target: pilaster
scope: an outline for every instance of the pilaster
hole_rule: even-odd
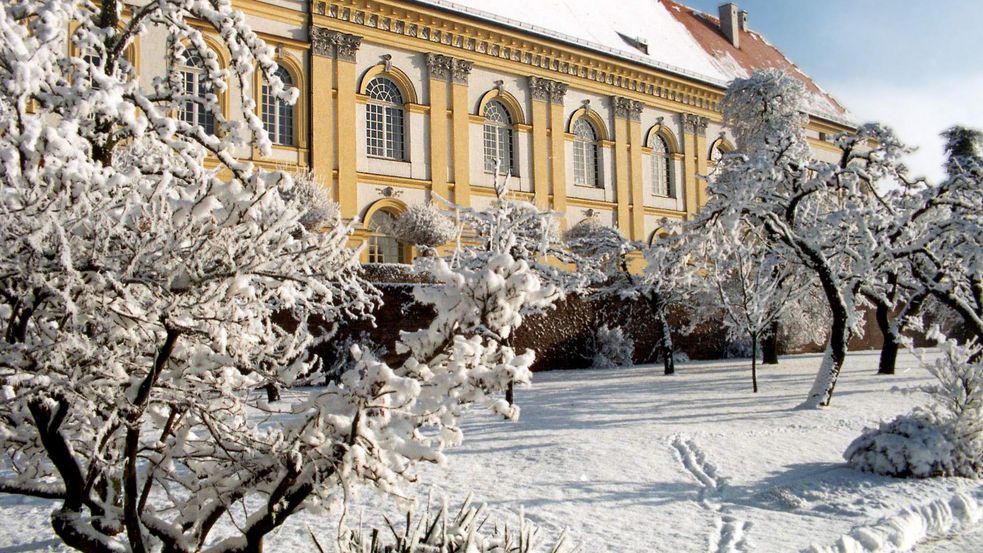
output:
[[[334,138],[335,129],[334,114],[335,100],[332,95],[334,75],[334,46],[331,35],[332,31],[318,27],[311,27],[311,34],[311,107],[311,163],[312,169],[326,180],[331,179],[336,160]],[[334,200],[339,201],[337,188],[334,192]]]
[[[631,222],[630,170],[628,124],[633,100],[616,96],[611,98],[612,109],[614,113],[615,187],[615,193],[617,205],[617,224],[618,228],[624,236],[630,239],[634,237]]]
[[[565,166],[565,128],[564,97],[568,88],[568,84],[558,81],[549,81],[547,89],[550,105],[550,131],[552,188],[553,200],[553,209],[564,214],[567,208],[567,202]]]
[[[470,184],[470,114],[468,96],[468,78],[473,66],[472,62],[454,58],[451,71],[452,75],[451,93],[452,115],[454,168],[454,200],[456,204],[466,207],[470,206],[471,189]]]
[[[333,118],[329,115],[324,123],[316,119],[314,121],[315,128],[319,125],[330,125],[332,118],[336,124],[337,150],[336,156],[338,175],[337,198],[342,218],[351,219],[357,216],[357,136],[353,131],[356,127],[356,68],[355,59],[362,40],[360,36],[315,27],[312,31],[312,48],[315,58],[333,56],[333,61],[337,91],[337,116]],[[315,102],[314,109],[323,115],[324,106],[318,106],[323,102]],[[324,147],[318,146],[315,139],[315,146],[323,155]],[[322,69],[329,66],[320,63]]]
[[[696,185],[697,193],[697,208],[699,209],[706,205],[707,201],[706,187],[708,183],[705,177],[709,174],[708,149],[706,132],[707,118],[702,118],[702,132],[698,132],[696,136],[697,168],[697,175],[703,176],[703,178],[698,176]]]
[[[430,129],[430,175],[432,186],[432,192],[450,201],[448,183],[448,162],[447,157],[448,149],[447,142],[448,138],[447,113],[447,81],[450,76],[453,59],[447,56],[432,53],[427,55],[430,111],[429,115]]]
[[[682,114],[683,129],[685,205],[687,214],[691,218],[696,214],[699,208],[699,185],[697,175],[701,174],[700,169],[702,153],[699,149],[700,135],[705,135],[708,119],[692,114]],[[704,145],[706,136],[702,136]]]
[[[549,210],[549,171],[548,160],[549,156],[548,145],[548,119],[549,93],[546,86],[550,81],[533,76],[529,76],[529,88],[532,100],[532,154],[534,197],[534,204],[541,210]]]

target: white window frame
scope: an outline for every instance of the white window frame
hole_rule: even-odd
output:
[[[380,76],[372,79],[366,87],[367,100],[365,117],[366,131],[366,154],[371,157],[400,161],[406,161],[406,129],[404,103],[404,95],[396,83],[387,77]]]

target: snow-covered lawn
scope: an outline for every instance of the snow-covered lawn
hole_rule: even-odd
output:
[[[983,502],[983,484],[961,479],[906,481],[860,473],[846,467],[840,455],[862,428],[909,410],[923,398],[891,391],[930,381],[908,353],[899,358],[899,374],[893,377],[875,376],[877,352],[851,353],[830,407],[819,411],[793,409],[805,398],[819,362],[818,356],[785,357],[779,367],[763,367],[760,372],[761,393],[751,394],[747,362],[732,361],[679,364],[676,377],[661,376],[661,367],[608,370],[561,371],[536,374],[533,388],[516,393],[523,413],[517,424],[475,412],[465,424],[465,443],[450,453],[447,467],[424,467],[421,481],[446,491],[456,503],[470,490],[494,512],[516,512],[524,505],[526,516],[554,535],[564,528],[584,544],[584,553],[715,552],[782,552],[834,546],[843,535],[889,536],[910,543],[929,533],[916,552],[983,552],[979,504]],[[0,553],[42,550],[57,544],[47,522],[52,503],[0,495]],[[327,542],[334,534],[336,518],[299,515],[267,542],[267,551],[312,551],[307,524]],[[369,511],[391,502],[367,493],[357,499]]]

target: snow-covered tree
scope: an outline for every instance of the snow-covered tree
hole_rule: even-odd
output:
[[[579,254],[582,259],[577,266],[601,271],[605,278],[604,282],[596,288],[595,293],[601,295],[611,295],[627,300],[639,300],[645,303],[654,317],[660,337],[657,349],[663,360],[665,375],[672,375],[675,371],[671,327],[668,321],[668,314],[671,307],[685,304],[686,300],[693,292],[692,279],[695,273],[695,266],[691,264],[687,238],[681,235],[679,223],[663,222],[664,235],[648,246],[626,239],[616,230],[589,221],[579,223],[568,231],[566,238],[569,249]],[[640,271],[633,271],[632,259],[644,259],[644,268]]]
[[[513,417],[517,412],[496,396],[508,381],[528,381],[531,353],[517,354],[498,344],[521,320],[520,311],[530,304],[542,308],[553,293],[526,264],[501,253],[463,272],[437,266],[442,287],[417,290],[419,300],[436,305],[438,316],[430,329],[404,336],[400,347],[412,354],[403,366],[392,368],[357,350],[357,364],[336,382],[292,405],[271,407],[256,389],[268,385],[287,386],[308,369],[309,348],[330,337],[340,321],[370,312],[379,297],[360,277],[356,253],[345,247],[350,229],[324,215],[312,188],[282,172],[261,171],[233,155],[254,146],[268,153],[271,144],[254,111],[254,70],[281,102],[297,97],[276,78],[273,54],[227,1],[166,1],[127,6],[115,0],[101,2],[17,0],[0,5],[0,242],[0,316],[5,327],[0,352],[0,491],[58,500],[51,519],[55,532],[69,547],[92,552],[197,551],[258,552],[265,536],[298,510],[326,508],[360,482],[390,493],[412,478],[413,463],[441,461],[441,448],[460,439],[457,418],[474,401]],[[240,95],[245,122],[224,120],[215,94],[188,95],[175,68],[167,76],[138,80],[123,52],[151,29],[168,34],[170,69],[195,56],[202,61],[206,89]],[[173,115],[191,103],[214,118],[216,132]],[[221,38],[232,62],[222,69],[203,38],[203,26]]]
[[[411,243],[419,247],[429,250],[450,242],[458,235],[458,228],[453,221],[432,204],[413,205],[397,218],[387,223],[382,230],[391,237],[401,241]]]
[[[749,339],[751,348],[752,390],[758,392],[757,371],[758,347],[761,339],[774,331],[777,322],[798,303],[799,298],[808,287],[799,268],[767,249],[760,230],[744,226],[725,226],[713,221],[710,227],[697,227],[688,230],[689,237],[699,239],[702,261],[700,277],[694,280],[697,285],[707,288],[703,298],[710,300],[703,304],[702,315],[703,319],[721,317],[730,339]]]
[[[861,331],[862,290],[869,285],[883,260],[878,255],[881,238],[876,231],[883,215],[877,188],[883,180],[897,178],[902,150],[887,130],[875,125],[864,125],[854,134],[838,136],[836,144],[843,152],[837,164],[810,160],[804,128],[804,88],[800,82],[782,72],[771,70],[733,81],[722,103],[725,123],[735,136],[737,151],[721,160],[717,177],[708,188],[709,202],[698,217],[704,221],[717,220],[726,225],[746,225],[760,230],[770,250],[813,273],[823,292],[832,317],[827,350],[805,406],[815,407],[829,403],[852,336]]]

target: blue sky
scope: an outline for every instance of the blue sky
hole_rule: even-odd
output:
[[[913,172],[935,179],[941,177],[942,145],[938,133],[956,122],[983,130],[983,0],[745,0],[736,2],[740,8],[748,11],[750,28],[760,33],[849,109],[859,121],[880,121],[890,126],[909,144],[920,149],[908,159]],[[719,0],[682,0],[685,4],[715,15]]]

